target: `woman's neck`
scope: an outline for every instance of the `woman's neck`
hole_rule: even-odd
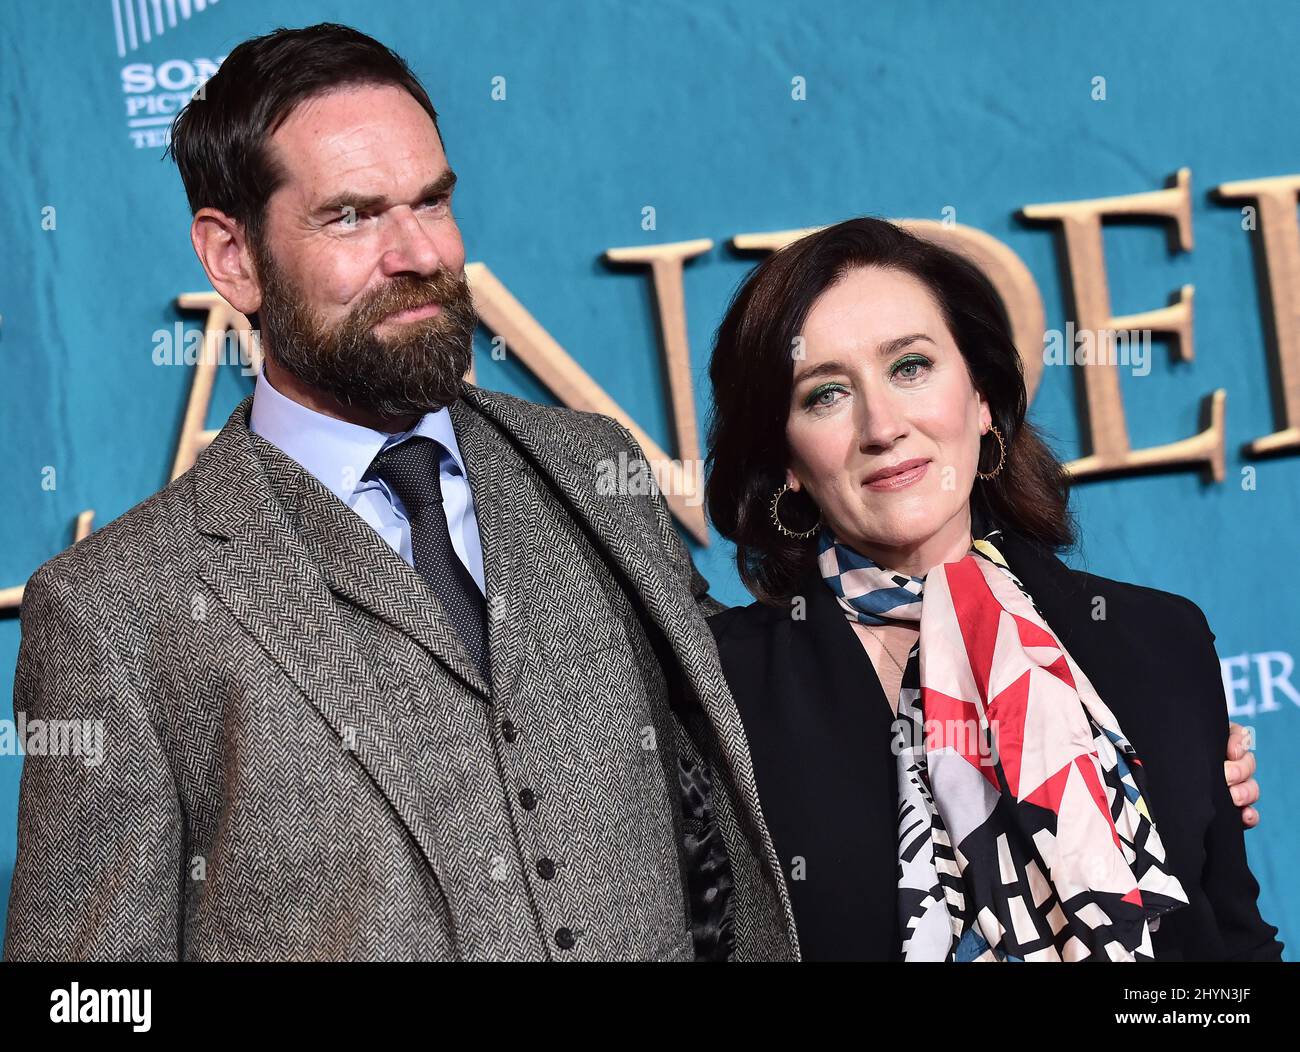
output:
[[[880,567],[913,577],[923,577],[934,567],[945,563],[959,561],[968,553],[972,545],[970,518],[968,513],[922,542],[896,546],[882,545],[864,540],[855,542],[836,537],[843,543],[869,558]]]

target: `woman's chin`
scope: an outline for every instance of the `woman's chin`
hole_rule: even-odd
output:
[[[917,523],[882,523],[876,522],[869,527],[847,530],[842,533],[836,529],[837,539],[869,556],[871,549],[886,550],[893,552],[904,551],[918,547],[933,535],[933,529]]]
[[[943,526],[947,520],[945,516],[937,514],[933,500],[910,500],[905,502],[899,502],[884,514],[872,514],[853,524],[852,532],[865,543],[896,549],[918,546],[934,536]]]

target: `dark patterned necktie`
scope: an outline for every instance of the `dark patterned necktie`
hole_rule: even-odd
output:
[[[430,438],[415,436],[380,452],[371,464],[369,474],[382,478],[402,502],[411,527],[411,542],[415,568],[431,585],[470,656],[486,681],[490,682],[488,662],[487,630],[484,598],[471,574],[461,561],[452,544],[443,503],[440,475],[441,444]]]

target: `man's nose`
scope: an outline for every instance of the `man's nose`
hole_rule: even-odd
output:
[[[387,277],[409,272],[428,277],[442,266],[442,258],[435,241],[411,209],[405,206],[390,209],[386,217],[389,221],[388,239],[381,261],[381,268]]]

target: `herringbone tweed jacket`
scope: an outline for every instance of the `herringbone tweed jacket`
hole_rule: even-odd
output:
[[[475,498],[487,579],[492,688],[483,681],[422,577],[311,474],[248,428],[249,396],[190,470],[155,495],[40,567],[26,586],[14,708],[28,719],[103,720],[104,760],[29,754],[24,763],[5,955],[9,959],[660,959],[692,960],[696,942],[732,959],[798,959],[787,889],[759,805],[747,742],[702,614],[715,610],[659,496],[603,495],[596,484],[601,463],[642,454],[625,429],[605,417],[532,404],[467,385],[450,411]]]

